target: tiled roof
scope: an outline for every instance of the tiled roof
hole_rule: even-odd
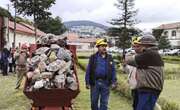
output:
[[[19,33],[27,34],[34,35],[35,31],[34,33],[34,27],[24,23],[16,23],[16,32]],[[9,28],[13,30],[14,30],[14,22],[10,21],[9,22]],[[45,35],[45,33],[37,29],[37,34],[38,36]]]
[[[79,38],[79,36],[77,34],[73,33],[68,33],[67,36],[68,40],[71,42],[85,43],[91,43],[96,42],[96,38]]]
[[[180,22],[178,22],[174,23],[164,24],[161,25],[154,29],[173,29],[180,28]]]
[[[81,43],[95,43],[96,42],[96,38],[81,38],[77,40]]]
[[[79,37],[77,34],[73,33],[69,33],[66,35],[68,40],[71,41],[77,41],[77,40]]]

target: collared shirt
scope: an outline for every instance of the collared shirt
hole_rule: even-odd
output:
[[[105,57],[104,59],[99,53],[97,54],[96,55],[96,59],[97,57],[96,64],[95,75],[95,79],[98,78],[104,78],[108,76],[107,73],[108,75],[108,61]],[[86,74],[85,78],[86,84],[90,85],[89,84],[89,82],[90,78],[89,80],[90,72],[90,68],[91,70],[90,65],[89,63],[86,70]],[[112,63],[112,83],[116,83],[116,75],[114,62],[109,62]]]
[[[95,79],[98,78],[105,78],[107,75],[107,63],[108,65],[107,59],[103,58],[102,55],[98,54],[97,57],[96,67],[95,74]]]

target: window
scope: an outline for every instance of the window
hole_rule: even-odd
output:
[[[176,31],[172,31],[172,36],[176,36]]]
[[[168,31],[165,31],[164,34],[166,36],[168,36]]]

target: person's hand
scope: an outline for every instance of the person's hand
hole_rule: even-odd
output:
[[[111,87],[113,90],[117,88],[117,83],[115,83],[111,85]]]
[[[90,89],[90,85],[87,84],[86,87],[86,89]]]

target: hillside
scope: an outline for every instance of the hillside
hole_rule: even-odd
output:
[[[90,21],[84,20],[81,20],[77,21],[72,21],[64,22],[64,25],[68,28],[72,28],[74,26],[92,26],[101,28],[105,30],[109,29],[108,28],[108,27],[101,24]]]

